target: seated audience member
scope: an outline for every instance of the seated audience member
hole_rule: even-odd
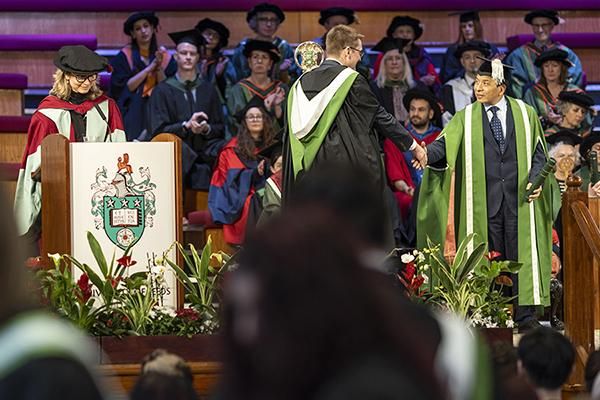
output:
[[[442,88],[442,98],[444,106],[444,113],[442,117],[444,127],[456,113],[474,101],[474,85],[478,70],[484,60],[482,58],[488,58],[490,55],[490,48],[488,44],[481,41],[474,40],[465,42],[456,47],[454,54],[454,58],[458,59],[462,68],[461,76],[449,80]]]
[[[213,221],[223,224],[223,232],[226,242],[233,245],[240,245],[244,243],[247,222],[251,199],[257,189],[264,187],[269,165],[264,158],[259,154],[261,150],[271,146],[276,140],[276,134],[271,118],[264,105],[264,101],[258,97],[254,97],[236,116],[240,122],[240,129],[237,136],[230,140],[222,149],[211,182],[209,193],[208,205]]]
[[[423,82],[433,93],[437,95],[441,88],[441,82],[431,58],[425,49],[419,46],[415,43],[423,33],[423,28],[420,21],[409,16],[395,16],[387,30],[386,36],[390,38],[410,40],[403,50],[409,59],[414,79]],[[380,60],[378,60],[375,73],[377,74]]]
[[[53,76],[54,82],[49,95],[42,100],[32,117],[27,134],[27,142],[21,164],[17,183],[14,207],[18,236],[26,235],[25,239],[31,247],[27,251],[33,254],[36,243],[41,235],[41,143],[44,138],[52,134],[59,133],[74,142],[120,142],[126,140],[122,119],[116,102],[102,93],[97,84],[98,73],[108,68],[108,60],[83,46],[64,46],[58,52],[53,62],[57,68]]]
[[[579,150],[582,160],[582,167],[577,171],[577,175],[582,178],[582,184],[580,187],[582,191],[588,191],[589,197],[600,197],[600,181],[595,183],[591,182],[591,171],[594,166],[590,165],[590,152],[595,151],[599,161],[600,159],[600,132],[592,132],[590,135],[583,139]]]
[[[568,82],[575,85],[582,87],[583,83],[583,75],[581,63],[578,57],[572,50],[557,42],[552,41],[551,37],[552,29],[562,21],[557,11],[551,10],[535,10],[530,12],[525,16],[524,20],[527,24],[531,25],[534,36],[534,41],[521,46],[510,53],[505,60],[506,64],[510,65],[514,68],[511,88],[514,98],[522,98],[525,90],[529,86],[537,82],[540,77],[540,68],[535,66],[535,61],[540,54],[545,51],[558,48],[568,53],[568,59],[572,65],[568,71]]]
[[[561,195],[567,190],[566,182],[568,176],[572,174],[575,168],[579,166],[579,153],[577,148],[582,142],[582,138],[576,134],[573,130],[566,129],[562,129],[546,139],[549,146],[548,155],[556,160],[556,166],[554,174],[559,186]]]
[[[0,352],[0,399],[39,400],[98,400],[115,398],[110,387],[94,372],[97,365],[99,350],[87,335],[77,330],[70,322],[42,310],[37,300],[41,294],[33,292],[32,288],[37,287],[23,265],[24,255],[16,239],[16,233],[13,219],[9,212],[10,208],[4,196],[0,195],[0,258],[2,262],[0,273]]]
[[[552,49],[542,53],[535,59],[535,64],[541,71],[539,80],[532,86],[525,90],[523,100],[533,107],[539,115],[542,125],[544,129],[554,124],[558,124],[562,118],[557,109],[557,105],[559,94],[564,91],[582,91],[579,87],[568,82],[567,76],[570,63],[567,52],[560,49]]]
[[[424,171],[416,169],[412,164],[413,157],[411,152],[401,152],[389,139],[385,139],[384,144],[385,162],[388,181],[391,185],[402,216],[405,220],[411,205],[415,189],[420,185]],[[441,130],[437,125],[440,118],[441,111],[436,99],[428,90],[418,89],[410,89],[403,100],[405,106],[409,111],[409,118],[404,125],[408,131],[418,143],[427,145],[437,138]]]
[[[236,82],[249,76],[251,71],[248,62],[248,57],[245,53],[246,42],[251,39],[259,40],[274,44],[280,55],[279,60],[274,63],[274,67],[270,73],[270,77],[274,80],[279,80],[285,83],[289,83],[297,78],[301,73],[299,67],[295,64],[294,57],[294,51],[287,41],[275,35],[279,26],[285,19],[285,14],[277,5],[269,3],[260,3],[252,8],[247,14],[246,19],[251,30],[255,32],[254,38],[246,38],[241,41],[235,49],[231,60],[236,72]]]
[[[585,382],[585,387],[587,392],[591,393],[594,386],[595,381],[597,380],[600,382],[597,378],[599,374],[600,370],[600,350],[595,350],[590,353],[586,362],[584,374]],[[600,389],[600,384],[598,384],[598,388]]]
[[[227,93],[227,102],[230,115],[236,115],[240,110],[244,109],[250,100],[256,96],[264,101],[264,107],[275,116],[276,130],[283,124],[283,110],[285,97],[288,87],[280,81],[272,79],[270,73],[274,65],[281,59],[278,50],[272,43],[259,40],[251,40],[245,41],[244,54],[247,59],[250,70],[250,75],[236,83]],[[233,134],[237,134],[240,125],[236,124],[232,127]]]
[[[568,338],[550,328],[540,327],[527,333],[519,340],[518,353],[523,373],[535,388],[539,400],[561,399],[561,387],[566,381],[570,375],[575,358],[575,350]]]
[[[478,11],[472,11],[459,12],[459,35],[457,41],[453,44],[449,46],[443,58],[440,76],[443,84],[455,78],[462,78],[465,72],[464,66],[456,52],[459,47],[465,43],[471,41],[476,41],[484,43],[488,53],[484,57],[488,58],[497,55],[499,52],[497,48],[491,44],[484,41],[483,28],[480,19]]]
[[[196,400],[198,397],[193,386],[193,376],[190,368],[181,357],[161,349],[157,349],[145,357],[142,363],[141,374],[131,392],[130,400]]]
[[[168,76],[172,76],[176,72],[177,66],[174,60],[165,48],[158,46],[156,35],[159,23],[159,19],[154,12],[137,12],[130,15],[124,23],[123,30],[124,34],[131,38],[131,42],[123,48],[111,62],[112,68],[110,95],[117,101],[122,114],[128,141],[136,139],[148,128],[148,100],[155,86]]]
[[[168,34],[176,45],[175,59],[177,63],[177,73],[159,84],[154,90],[150,99],[150,129],[152,136],[162,133],[174,133],[183,140],[182,159],[185,186],[195,189],[207,190],[212,173],[212,166],[217,155],[224,142],[224,129],[223,114],[218,93],[213,84],[202,79],[196,70],[199,60],[199,49],[204,40],[196,29]]]
[[[596,113],[592,107],[594,104],[594,99],[583,91],[564,91],[559,94],[556,109],[561,117],[558,123],[551,126],[545,130],[545,135],[549,136],[555,133],[562,128],[575,130],[579,135],[584,137],[590,134],[593,119]]]
[[[408,110],[404,107],[403,98],[408,90],[418,86],[427,89],[423,83],[414,81],[408,58],[402,49],[407,42],[400,39],[393,39],[386,37],[381,40],[373,47],[373,51],[381,52],[383,56],[379,70],[376,79],[371,83],[371,87],[379,102],[383,107],[399,121],[403,122],[408,120]]]
[[[343,7],[332,7],[320,10],[320,17],[318,22],[325,30],[324,34],[317,38],[312,39],[312,41],[318,44],[323,48],[325,47],[325,38],[330,29],[338,25],[352,25],[357,19],[354,10]]]
[[[281,146],[272,151],[271,155],[269,168],[271,175],[267,180],[265,185],[264,194],[262,198],[262,212],[258,221],[258,225],[262,225],[269,219],[280,212],[282,196],[283,184],[282,180],[283,158]]]
[[[518,400],[527,400],[536,399],[536,392],[532,385],[528,383],[526,379],[518,373],[518,357],[516,348],[512,347],[512,343],[503,342],[499,341],[491,344],[490,349],[493,366],[494,384],[495,394],[494,399]]]
[[[229,114],[226,101],[226,91],[237,82],[235,69],[227,56],[222,52],[227,46],[230,33],[227,27],[221,23],[208,18],[205,18],[197,23],[196,28],[203,36],[205,44],[200,50],[200,61],[198,65],[198,69],[202,79],[210,82],[217,88],[224,116],[226,132],[226,138],[230,138],[232,135],[231,129],[233,116]]]
[[[426,312],[399,298],[395,288],[388,284],[385,276],[367,267],[369,261],[359,255],[365,245],[343,219],[336,218],[331,212],[312,203],[312,207],[289,210],[271,220],[250,238],[239,258],[239,267],[230,277],[224,290],[225,294],[223,327],[226,352],[218,399],[309,399],[396,398],[427,399],[442,398],[442,391],[434,371],[434,358],[438,333]]]

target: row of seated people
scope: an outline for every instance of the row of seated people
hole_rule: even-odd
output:
[[[260,187],[274,163],[263,162],[271,157],[261,150],[274,147],[278,135],[252,134],[251,124],[258,122],[258,112],[276,133],[282,127],[287,86],[297,76],[288,44],[274,35],[285,16],[276,5],[262,3],[248,12],[247,20],[258,36],[242,41],[230,61],[222,55],[229,33],[225,26],[209,19],[201,20],[196,28],[169,34],[177,47],[174,58],[155,42],[158,17],[152,12],[133,13],[124,23],[124,32],[132,37],[131,44],[125,47],[113,62],[112,94],[120,107],[118,112],[114,101],[99,93],[96,84],[97,73],[106,68],[106,60],[82,48],[61,50],[55,63],[59,68],[49,100],[61,99],[65,104],[55,104],[45,98],[33,119],[29,134],[39,139],[29,141],[15,200],[26,216],[20,233],[25,234],[35,223],[39,208],[30,199],[36,182],[27,177],[39,167],[38,147],[43,135],[34,132],[52,131],[47,122],[59,126],[58,120],[66,114],[75,140],[120,140],[142,139],[145,131],[147,138],[161,132],[173,132],[184,140],[183,160],[187,186],[196,189],[220,188],[230,177],[230,166],[224,167],[227,149],[233,149],[238,158],[236,170],[255,170],[247,182]],[[440,131],[442,110],[447,118],[472,101],[472,88],[461,92],[459,82],[473,82],[482,57],[492,57],[495,49],[483,41],[472,39],[467,32],[480,32],[478,14],[471,12],[461,15],[461,34],[464,40],[456,45],[453,54],[464,72],[441,89],[441,82],[431,63],[413,63],[416,52],[420,60],[427,58],[425,51],[413,43],[423,34],[419,21],[407,16],[395,17],[385,36],[373,49],[381,53],[372,87],[383,106],[407,127],[419,142],[431,142]],[[543,38],[550,49],[542,52],[534,59],[533,72],[542,71],[539,81],[526,92],[543,118],[553,123],[548,129],[573,125],[584,133],[583,119],[570,119],[571,109],[581,108],[573,113],[587,113],[593,101],[572,83],[580,79],[580,66],[569,59],[577,56],[550,40],[549,32],[559,21],[555,11],[539,10],[528,13],[524,20],[533,26],[537,41],[526,48],[536,47]],[[391,187],[396,193],[402,215],[407,216],[419,175],[411,166],[403,154],[392,154],[391,150],[385,153]],[[248,203],[245,199],[252,193],[249,188],[235,203],[225,205],[234,209],[228,219],[217,215],[231,212],[217,209],[215,203],[219,196],[212,194],[211,210],[216,221],[230,224],[233,216],[246,215]],[[331,21],[353,22],[343,8],[323,11],[322,24],[327,27]],[[559,92],[575,91],[577,100],[562,98],[561,108],[562,114],[555,112]],[[546,89],[550,96],[542,97],[549,105],[547,114],[539,104],[536,88]],[[448,94],[444,112],[436,95],[441,92]],[[92,120],[108,122],[96,129],[89,126]],[[231,244],[239,244],[241,234],[229,236]],[[525,57],[532,57],[533,50],[517,49]],[[519,68],[514,68],[513,82],[520,82]],[[394,172],[397,168],[404,172],[405,179],[397,179]],[[69,110],[59,116],[46,108]],[[88,126],[83,126],[81,115],[87,115]],[[512,52],[506,60],[519,58]],[[246,77],[233,83],[239,74]],[[252,100],[258,106],[247,108]],[[248,131],[246,137],[240,136],[242,130]],[[250,75],[241,71],[247,67]]]

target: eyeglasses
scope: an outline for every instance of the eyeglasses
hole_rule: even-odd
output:
[[[540,28],[545,30],[549,29],[555,25],[551,23],[546,23],[544,24],[531,24],[532,28],[536,29],[534,30],[540,29]]]
[[[357,49],[353,47],[349,46],[348,47],[346,47],[350,49],[358,52],[361,58],[364,54],[364,49]]]
[[[95,82],[97,79],[98,75],[97,74],[93,74],[91,75],[85,76],[73,75],[75,79],[78,83],[82,84],[86,81],[88,81],[91,83]]]
[[[245,117],[246,120],[251,121],[261,121],[263,120],[263,116],[261,115],[249,115]]]
[[[279,24],[279,19],[277,18],[260,17],[256,19],[258,22],[275,24]]]

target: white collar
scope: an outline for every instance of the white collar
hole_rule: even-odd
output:
[[[334,58],[326,58],[326,60],[334,61],[335,62],[341,65],[343,65],[340,61]]]
[[[504,96],[495,104],[486,104],[484,105],[487,113],[490,109],[493,105],[494,106],[498,107],[500,112],[506,112],[508,107],[507,102],[505,96]]]

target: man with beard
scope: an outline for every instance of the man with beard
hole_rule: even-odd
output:
[[[454,53],[454,57],[459,60],[464,70],[462,76],[450,80],[442,87],[442,97],[444,108],[444,113],[442,116],[443,126],[446,126],[455,113],[463,109],[474,101],[474,97],[473,88],[478,70],[483,62],[482,57],[489,57],[490,53],[490,45],[485,42],[477,40],[472,40],[459,45]]]
[[[415,189],[419,186],[423,175],[423,170],[416,168],[412,165],[413,156],[411,152],[402,152],[387,138],[383,145],[385,156],[385,162],[387,178],[390,183],[402,217],[406,219],[411,205]],[[405,124],[405,128],[418,143],[429,144],[436,139],[441,130],[437,125],[441,111],[436,99],[429,90],[415,88],[407,91],[403,99],[404,107],[408,110],[409,116]]]

